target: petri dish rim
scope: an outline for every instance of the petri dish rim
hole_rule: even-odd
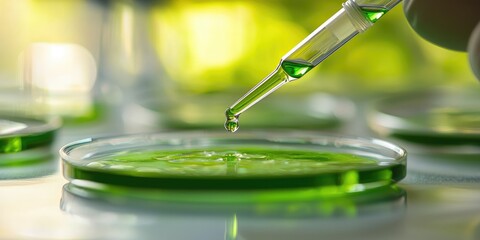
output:
[[[375,171],[382,170],[391,171],[392,169],[378,165],[357,170],[359,174],[366,174],[366,182],[358,182],[362,187],[386,185],[399,181],[405,177],[407,153],[402,147],[379,139],[325,135],[313,132],[286,131],[278,132],[267,131],[255,132],[244,132],[234,135],[223,132],[200,132],[178,132],[130,135],[99,138],[89,138],[70,143],[61,148],[59,152],[63,165],[63,175],[71,182],[86,182],[117,185],[131,187],[167,189],[253,189],[276,188],[291,188],[341,185],[342,179],[350,170],[331,171],[320,173],[314,173],[283,175],[216,176],[214,175],[194,176],[176,175],[172,174],[142,175],[88,168],[82,161],[90,160],[114,153],[130,150],[140,151],[154,147],[175,147],[182,150],[199,148],[217,146],[240,146],[256,144],[263,144],[269,148],[273,146],[291,146],[312,150],[312,147],[326,152],[347,153],[382,158],[389,158],[395,168],[396,174],[388,179],[373,179],[378,177]]]
[[[56,130],[60,128],[62,123],[61,119],[58,117],[48,117],[44,118],[40,117],[34,117],[17,115],[3,114],[0,113],[0,119],[5,120],[16,121],[21,123],[27,121],[34,121],[40,123],[42,123],[35,126],[28,126],[25,128],[18,131],[11,132],[4,134],[0,134],[0,138],[3,138],[21,136],[43,133],[44,132],[48,132]]]

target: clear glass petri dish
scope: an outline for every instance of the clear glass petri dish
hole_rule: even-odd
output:
[[[467,88],[465,87],[435,88],[402,93],[382,99],[373,104],[369,116],[369,126],[382,137],[387,137],[390,141],[400,144],[408,149],[410,158],[409,167],[409,175],[405,182],[426,183],[459,183],[463,184],[477,182],[480,178],[478,157],[480,153],[480,86],[475,85]]]
[[[16,153],[35,148],[48,147],[53,143],[56,133],[61,125],[61,119],[53,117],[47,119],[25,116],[0,114],[0,154],[7,154]]]
[[[473,145],[480,146],[480,96],[478,87],[470,88],[454,88],[432,89],[407,93],[403,93],[385,98],[373,104],[369,117],[369,124],[374,131],[384,136],[389,136],[415,143],[419,143],[425,145]]]
[[[318,191],[327,195],[349,192],[356,192],[397,182],[404,178],[407,154],[405,150],[393,144],[381,140],[333,136],[327,136],[311,132],[259,132],[232,134],[221,132],[188,132],[133,135],[94,139],[87,139],[71,143],[61,148],[60,155],[63,161],[63,174],[73,184],[86,189],[102,189],[115,192],[126,191],[118,186],[136,190],[145,189],[210,190],[287,189],[316,187]]]

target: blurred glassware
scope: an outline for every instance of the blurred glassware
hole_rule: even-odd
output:
[[[101,75],[106,81],[107,87],[117,88],[122,99],[114,99],[123,103],[129,101],[130,93],[144,84],[148,84],[151,81],[161,81],[157,78],[158,70],[158,64],[153,53],[153,48],[147,31],[149,22],[143,12],[148,11],[146,4],[149,1],[118,0],[104,1],[105,13],[102,44],[102,48]]]
[[[84,48],[76,44],[56,43],[33,43],[24,52],[21,57],[21,77],[24,81],[25,91],[29,92],[34,101],[34,105],[31,110],[36,115],[64,116],[70,118],[80,118],[94,115],[94,107],[92,91],[96,78],[96,64],[91,54]]]
[[[101,1],[64,1],[46,0],[42,1],[27,0],[23,1],[0,1],[0,31],[4,37],[0,45],[2,55],[0,59],[0,111],[1,131],[0,141],[1,148],[0,179],[37,177],[52,173],[58,168],[58,162],[51,150],[62,122],[90,121],[98,117],[98,104],[95,94],[95,90],[100,54],[103,12]]]
[[[9,116],[1,115],[0,122],[0,153],[14,153],[23,151],[32,148],[48,146],[54,141],[56,132],[57,132],[61,124],[59,118],[45,119],[38,119],[27,117]]]
[[[42,176],[53,173],[57,167],[57,162],[53,156],[52,147],[61,124],[59,118],[42,119],[15,115],[9,116],[2,113],[0,116],[0,179],[26,178]]]
[[[380,134],[387,135],[413,142],[429,145],[474,145],[478,146],[480,143],[480,87],[476,86],[470,88],[457,88],[441,89],[435,88],[394,96],[390,96],[380,101],[375,105],[370,118],[371,127]]]
[[[164,80],[162,70],[157,61],[149,35],[148,30],[149,23],[145,14],[148,10],[149,1],[117,0],[102,1],[105,15],[103,21],[102,43],[100,64],[99,71],[99,78],[101,81],[97,89],[109,110],[109,123],[114,126],[116,133],[123,132],[125,127],[125,123],[122,119],[122,116],[124,107],[134,101],[134,94],[145,89],[152,89],[152,86],[158,86],[163,84]]]
[[[480,162],[478,156],[480,156],[480,86],[473,85],[468,87],[433,88],[404,93],[387,97],[374,103],[369,114],[369,126],[377,133],[405,147],[410,154],[409,173],[421,173],[430,175],[430,180],[449,179],[461,182],[468,182],[480,179]]]
[[[41,1],[28,0],[24,1],[0,1],[0,20],[4,23],[0,28],[0,32],[9,37],[4,39],[0,45],[2,56],[0,60],[0,84],[2,95],[7,91],[15,91],[21,96],[27,96],[28,101],[23,101],[23,107],[16,110],[24,112],[28,115],[45,116],[60,116],[72,119],[88,119],[95,115],[96,108],[93,87],[97,78],[97,66],[100,53],[102,10],[97,1],[59,1],[49,0]],[[14,104],[19,97],[6,99],[2,97],[2,105]]]

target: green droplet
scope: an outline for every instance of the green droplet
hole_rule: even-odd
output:
[[[364,15],[367,19],[373,23],[374,23],[384,15],[388,10],[384,8],[365,7],[361,7],[361,9]]]
[[[225,129],[230,132],[234,132],[239,129],[238,119],[235,119],[231,120],[227,120],[225,123]]]
[[[230,112],[232,111],[229,109],[227,109],[226,113],[225,111],[226,119],[224,126],[226,130],[230,132],[234,132],[238,130],[239,126],[238,120],[238,116],[237,116]]]
[[[309,71],[314,67],[311,63],[304,61],[297,60],[293,61],[289,60],[286,60],[281,63],[282,69],[291,77],[295,78],[299,78],[306,74]]]

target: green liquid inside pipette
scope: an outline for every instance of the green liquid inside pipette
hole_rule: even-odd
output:
[[[364,6],[359,7],[361,8],[362,12],[367,19],[373,23],[374,23],[380,19],[388,10],[384,8],[372,7]]]
[[[308,62],[304,61],[290,61],[286,60],[281,63],[281,65],[283,70],[290,76],[297,79],[300,78],[313,68],[314,66]]]
[[[272,73],[258,86],[251,92],[250,92],[242,99],[231,107],[227,109],[226,113],[225,129],[231,132],[235,132],[239,127],[239,123],[238,119],[240,115],[241,110],[250,105],[260,100],[267,93],[274,90],[286,82],[300,78],[306,74],[310,70],[315,66],[307,61],[299,60],[283,60],[280,65],[281,67],[277,69]]]

